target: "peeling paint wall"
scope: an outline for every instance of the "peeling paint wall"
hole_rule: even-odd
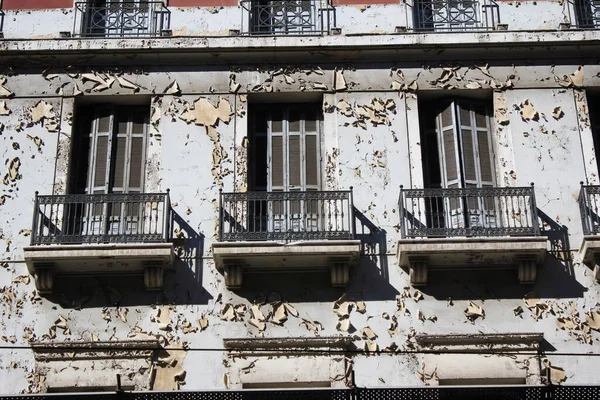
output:
[[[0,150],[3,154],[0,217],[0,295],[1,299],[0,345],[18,345],[25,349],[0,350],[0,393],[47,391],[49,372],[35,360],[28,342],[156,340],[169,351],[156,351],[146,371],[134,370],[131,381],[140,388],[197,390],[233,388],[246,383],[274,382],[282,365],[290,365],[291,360],[253,362],[253,358],[233,360],[223,346],[223,338],[352,336],[356,350],[341,370],[330,356],[306,363],[315,368],[293,376],[309,382],[322,381],[326,369],[335,385],[345,386],[348,364],[353,369],[357,386],[394,386],[432,384],[432,371],[417,354],[396,354],[397,350],[415,350],[415,334],[544,332],[544,339],[560,352],[595,353],[599,338],[599,286],[580,260],[581,226],[576,198],[580,180],[599,181],[582,87],[600,86],[600,66],[548,65],[405,65],[379,64],[275,65],[162,71],[154,69],[74,69],[6,75],[0,81]],[[177,252],[175,269],[166,273],[164,293],[147,293],[139,279],[102,277],[60,278],[51,297],[39,297],[23,260],[23,247],[29,244],[34,193],[65,193],[68,180],[70,145],[78,103],[86,101],[107,102],[111,97],[137,96],[150,107],[150,138],[147,150],[146,191],[171,191]],[[542,229],[548,237],[550,254],[534,286],[519,287],[508,270],[474,274],[467,271],[439,272],[423,290],[410,289],[408,274],[396,264],[395,249],[399,236],[398,186],[423,187],[419,119],[418,98],[434,92],[459,96],[484,96],[494,104],[494,142],[497,183],[506,186],[523,186],[535,181],[538,208],[546,215]],[[364,252],[346,290],[330,288],[326,275],[247,277],[248,289],[229,292],[209,253],[217,231],[219,191],[246,191],[248,116],[257,95],[270,96],[280,92],[292,100],[307,92],[323,103],[322,174],[325,189],[353,189],[358,233]],[[563,369],[568,383],[595,383],[595,361],[590,357],[559,357],[546,353],[552,364]],[[189,351],[185,349],[220,349],[224,351]]]

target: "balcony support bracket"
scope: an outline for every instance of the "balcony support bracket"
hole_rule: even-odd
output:
[[[351,259],[348,257],[331,257],[329,260],[329,266],[331,274],[331,283],[333,287],[346,287],[349,282]]]
[[[414,286],[424,286],[427,284],[428,270],[428,257],[408,257],[409,271],[410,283]]]
[[[150,291],[161,290],[163,289],[164,266],[160,263],[146,262],[144,265],[144,282],[146,289]]]
[[[537,259],[535,255],[526,255],[522,256],[517,256],[516,259],[518,278],[518,282],[521,284],[531,284],[535,283],[536,278],[537,274]]]
[[[228,289],[238,289],[242,287],[243,274],[244,266],[242,260],[228,260],[224,265],[224,271],[225,283]]]
[[[37,291],[41,294],[47,294],[51,293],[53,289],[55,269],[53,263],[36,263],[34,266],[34,275],[35,283]]]

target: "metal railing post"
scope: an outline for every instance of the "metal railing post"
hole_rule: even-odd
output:
[[[535,197],[535,189],[534,184],[535,183],[531,182],[530,206],[531,207],[532,219],[532,225],[534,233],[536,236],[540,234],[540,230],[538,218],[537,207]]]
[[[405,213],[404,196],[404,192],[403,185],[400,185],[400,191],[398,203],[399,203],[400,225],[400,234],[402,239],[404,239],[406,234],[405,229],[405,217],[406,211]]]
[[[353,186],[350,186],[349,191],[349,214],[350,222],[349,226],[350,232],[350,239],[354,239],[356,230],[355,225],[356,222],[354,216],[353,194]]]
[[[33,212],[32,229],[30,243],[30,245],[34,245],[37,241],[37,236],[38,236],[37,232],[38,226],[38,216],[40,212],[39,209],[38,191],[35,192],[34,203]]]
[[[163,232],[163,237],[166,241],[170,240],[171,236],[171,211],[170,194],[170,190],[171,189],[167,188],[166,193],[164,197],[164,201]]]
[[[219,190],[219,241],[223,241],[224,217],[223,202],[223,191],[221,187]]]

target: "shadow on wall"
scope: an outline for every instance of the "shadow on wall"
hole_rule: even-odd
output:
[[[142,276],[108,276],[62,277],[55,281],[55,286],[52,296],[48,296],[47,300],[59,304],[64,308],[73,308],[77,309],[111,307],[117,306],[124,307],[131,307],[163,303],[184,305],[189,304],[207,304],[212,297],[202,285],[204,242],[205,237],[188,225],[183,218],[174,212],[173,221],[175,230],[174,241],[176,258],[172,269],[166,272],[164,276],[164,291],[150,292],[145,289]]]
[[[544,265],[538,269],[536,283],[532,285],[520,285],[517,281],[516,270],[450,270],[429,272],[428,285],[419,289],[424,293],[440,300],[450,297],[454,300],[493,299],[521,299],[527,294],[532,292],[542,298],[571,298],[582,297],[587,289],[576,280],[571,256],[568,230],[565,226],[560,225],[538,209],[537,211],[541,221],[541,235],[548,237],[550,247]]]
[[[235,293],[250,301],[270,293],[277,293],[283,300],[291,302],[332,302],[338,299],[343,293],[347,293],[347,299],[360,300],[394,300],[399,293],[397,289],[390,285],[389,280],[387,253],[387,240],[386,231],[376,226],[359,211],[354,208],[356,239],[361,241],[361,256],[360,263],[351,271],[350,284],[345,288],[335,288],[331,286],[329,272],[324,270],[320,272],[311,271],[302,273],[245,273],[243,287]]]

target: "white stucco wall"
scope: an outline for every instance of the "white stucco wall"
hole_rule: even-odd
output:
[[[392,90],[394,80],[402,80],[391,64],[359,64],[354,66],[322,64],[322,75],[306,65],[283,69],[295,82],[288,84],[278,66],[196,69],[161,71],[109,71],[140,86],[135,92],[116,81],[107,90],[93,90],[95,83],[58,69],[58,77],[45,79],[38,73],[9,75],[4,86],[15,92],[12,98],[0,99],[12,113],[0,117],[5,127],[0,139],[3,160],[21,159],[20,179],[0,189],[6,200],[0,207],[1,247],[0,288],[14,300],[2,302],[1,336],[14,337],[19,350],[0,349],[0,393],[45,390],[44,386],[29,388],[25,376],[37,369],[28,344],[28,329],[44,342],[43,335],[54,329],[58,340],[125,340],[143,331],[167,338],[171,346],[183,340],[190,349],[178,366],[187,371],[186,390],[226,389],[230,371],[223,338],[356,335],[355,346],[362,350],[361,329],[368,326],[376,333],[379,350],[395,344],[410,349],[411,331],[422,334],[540,332],[553,348],[544,355],[566,371],[568,384],[596,383],[595,359],[584,354],[596,351],[599,332],[589,331],[590,345],[557,328],[557,319],[575,310],[584,321],[586,312],[597,309],[600,286],[592,280],[591,271],[580,263],[581,224],[576,199],[580,181],[598,174],[590,160],[594,151],[582,151],[582,143],[589,147],[589,127],[582,126],[577,97],[581,89],[559,87],[552,76],[576,74],[577,65],[524,65],[489,67],[461,66],[447,83],[456,89],[440,89],[435,82],[444,74],[443,68],[399,65],[407,85],[415,81],[418,89]],[[164,293],[146,293],[140,278],[97,277],[58,279],[53,297],[36,298],[32,279],[26,285],[20,276],[29,276],[23,260],[23,247],[28,244],[34,193],[49,194],[53,189],[58,132],[48,132],[47,120],[27,127],[28,110],[43,98],[61,122],[63,134],[71,130],[68,122],[75,86],[85,92],[74,100],[105,102],[112,96],[140,96],[145,103],[160,104],[160,117],[155,127],[152,152],[153,170],[149,172],[153,190],[169,190],[178,218],[175,225],[188,239],[173,271],[166,274]],[[354,188],[354,205],[363,217],[356,230],[366,249],[347,289],[331,289],[326,274],[287,275],[247,277],[245,290],[234,292],[225,289],[223,276],[215,269],[210,252],[217,221],[218,190],[231,191],[244,187],[244,139],[247,135],[247,111],[264,85],[271,85],[276,101],[299,98],[302,89],[334,107],[343,99],[353,108],[392,99],[396,107],[385,112],[388,122],[374,126],[368,120],[364,129],[333,108],[323,114],[323,173],[328,188]],[[414,289],[404,294],[410,278],[395,262],[395,246],[399,237],[398,186],[423,186],[418,122],[418,96],[432,89],[446,95],[487,96],[497,109],[505,106],[509,120],[494,132],[498,182],[509,187],[536,183],[537,206],[548,218],[543,232],[550,237],[549,254],[534,286],[519,286],[510,271],[467,272],[460,271],[433,273],[421,299],[413,299]],[[360,352],[352,356],[356,385],[365,387],[420,385],[421,358],[413,354],[371,355]],[[188,124],[179,117],[199,97],[229,102],[233,115],[230,123],[217,123],[218,141],[211,140],[204,126]],[[261,310],[267,316],[281,298],[297,310],[298,318],[290,314],[281,326],[269,322],[263,333],[249,323],[251,305],[265,297]],[[350,321],[355,330],[345,334],[335,329],[339,318],[332,310],[334,303],[344,292],[347,300],[365,301],[366,313],[350,312]],[[564,310],[536,320],[522,299],[528,292]],[[233,322],[219,318],[227,304],[244,304],[248,309]],[[527,99],[539,113],[539,121],[524,121],[516,108]],[[585,87],[600,86],[598,65],[584,66]],[[486,316],[470,323],[464,315],[470,300],[484,308]],[[333,90],[335,68],[343,69],[348,88],[337,92]],[[155,316],[167,306],[171,331],[160,330]],[[276,373],[281,364],[260,362],[260,381],[268,382],[269,367]],[[196,327],[203,316],[210,322],[206,330],[184,333],[184,320]],[[183,95],[162,95],[167,87],[176,81]],[[213,152],[219,146],[228,154],[213,165]],[[241,86],[237,94],[229,92],[231,73]],[[488,81],[479,89],[464,89],[477,79]],[[400,296],[410,313],[399,312],[396,297]],[[69,332],[55,327],[61,316],[65,317]],[[68,163],[68,152],[60,150],[58,164]],[[506,85],[492,93],[490,79]],[[556,106],[565,113],[559,120],[551,117]],[[316,371],[305,379],[322,380],[322,371]],[[39,151],[32,138],[38,136],[44,142]],[[393,315],[398,327],[388,334]],[[516,75],[510,88],[505,83],[509,75]],[[580,354],[567,357],[552,355],[557,352]],[[328,90],[313,89],[315,83],[324,84]],[[309,365],[329,365],[322,358]],[[60,167],[56,179],[64,187]],[[514,315],[517,307],[523,308],[523,315]],[[56,95],[61,86],[65,96]]]

